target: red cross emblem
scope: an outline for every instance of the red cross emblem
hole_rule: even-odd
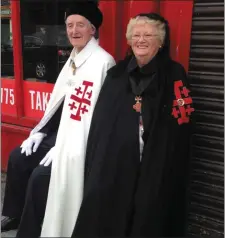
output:
[[[81,115],[88,112],[88,108],[91,104],[92,90],[88,89],[91,87],[93,87],[93,82],[85,81],[83,81],[82,86],[78,87],[74,89],[76,93],[71,95],[69,99],[74,100],[69,104],[70,110],[74,111],[75,109],[76,113],[75,114],[71,113],[70,118],[74,120],[81,121]]]
[[[180,125],[184,123],[189,123],[190,117],[189,117],[194,110],[193,106],[192,108],[191,106],[192,102],[192,98],[189,96],[189,92],[190,92],[184,85],[183,87],[183,82],[180,80],[174,82],[174,89],[176,100],[173,100],[173,102],[172,115],[178,120],[178,124]]]

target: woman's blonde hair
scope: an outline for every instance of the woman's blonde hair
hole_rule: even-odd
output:
[[[149,19],[148,17],[144,16],[138,16],[134,18],[131,18],[127,26],[126,37],[128,41],[130,41],[132,37],[132,32],[134,25],[139,24],[143,24],[147,23],[156,26],[156,27],[158,31],[158,35],[159,39],[161,42],[161,44],[163,44],[165,39],[166,31],[165,27],[165,23],[162,22],[158,20]]]

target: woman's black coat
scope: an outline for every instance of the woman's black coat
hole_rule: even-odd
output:
[[[145,144],[141,163],[139,149],[139,115],[133,108],[135,96],[132,91],[127,68],[130,61],[130,56],[109,70],[108,74],[99,96],[93,116],[88,141],[86,155],[84,195],[77,221],[72,237],[123,237],[127,236],[146,237],[166,237],[182,236],[184,232],[186,213],[186,194],[189,163],[189,145],[192,110],[192,100],[187,86],[185,70],[180,64],[170,59],[162,59],[158,57],[143,69],[141,73],[151,75],[152,81],[142,94],[143,102],[142,101],[143,122],[145,131],[143,137]]]

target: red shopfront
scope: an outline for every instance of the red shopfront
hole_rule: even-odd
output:
[[[4,46],[2,46],[2,62],[1,95],[2,117],[2,144],[1,159],[2,170],[6,171],[8,158],[11,150],[20,144],[28,136],[30,131],[37,123],[43,115],[58,73],[66,59],[71,48],[66,40],[65,33],[65,27],[62,22],[63,16],[63,6],[52,1],[38,1],[34,2],[23,0],[10,2],[11,15],[9,17],[11,24],[11,32],[9,39],[4,39]],[[171,52],[174,59],[182,63],[188,71],[188,67],[191,33],[193,1],[169,1],[165,0],[161,1],[157,0],[147,1],[103,1],[99,0],[99,5],[103,12],[104,16],[104,21],[99,33],[99,41],[102,47],[114,56],[116,60],[122,59],[126,53],[127,47],[125,35],[126,28],[129,18],[141,12],[149,12],[153,11],[158,12],[164,16],[169,21],[171,28]],[[11,49],[11,57],[9,53]]]

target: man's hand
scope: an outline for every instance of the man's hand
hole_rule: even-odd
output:
[[[24,141],[23,142],[21,146],[20,147],[22,148],[21,153],[22,155],[25,151],[26,156],[28,156],[32,154],[32,152],[36,152],[40,144],[46,135],[46,134],[39,132],[36,133],[30,136]],[[32,149],[33,147],[33,151]]]
[[[48,166],[53,160],[55,156],[55,147],[52,147],[42,160],[41,159],[40,165]]]

